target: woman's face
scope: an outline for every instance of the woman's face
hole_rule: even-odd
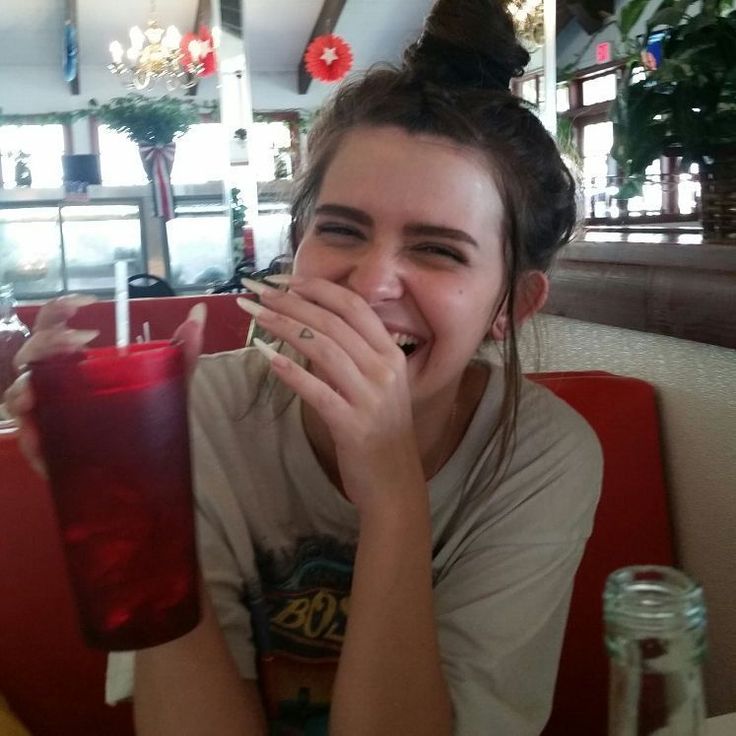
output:
[[[464,370],[489,331],[504,289],[504,262],[502,236],[503,210],[500,194],[480,154],[440,137],[410,134],[397,127],[355,129],[346,136],[325,175],[314,213],[296,253],[294,267],[296,274],[324,278],[342,285],[364,297],[398,343],[409,342],[407,368],[414,406],[436,398],[443,392],[455,392]]]

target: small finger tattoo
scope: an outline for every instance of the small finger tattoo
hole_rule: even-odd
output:
[[[305,327],[300,334],[299,337],[303,339],[314,339],[314,334],[310,329]]]

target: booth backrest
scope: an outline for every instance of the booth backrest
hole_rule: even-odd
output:
[[[129,302],[131,339],[142,336],[144,323],[148,322],[152,339],[169,339],[176,328],[184,321],[190,309],[201,301],[207,305],[208,315],[205,329],[203,352],[211,353],[240,348],[245,345],[250,317],[236,305],[236,294],[218,294],[134,299]],[[101,301],[80,309],[69,325],[79,329],[100,329],[100,335],[90,344],[91,346],[115,345],[115,327],[114,302],[107,300]],[[40,305],[23,305],[18,308],[19,316],[30,328],[33,324]]]
[[[130,734],[130,706],[109,708],[103,704],[105,655],[85,649],[77,630],[47,486],[25,466],[13,437],[0,438],[0,465],[3,481],[0,496],[0,678],[0,689],[35,736],[126,736]],[[605,733],[607,659],[602,644],[600,592],[607,573],[619,566],[641,562],[672,563],[672,555],[665,495],[661,472],[657,415],[652,387],[644,382],[600,373],[535,376],[585,416],[601,438],[605,461],[604,486],[593,535],[583,559],[574,590],[553,713],[546,736]]]
[[[566,400],[590,422],[602,442],[605,465],[604,488],[595,527],[576,580],[552,718],[546,736],[605,733],[606,659],[602,644],[600,593],[606,574],[617,567],[638,562],[670,563],[673,559],[661,465],[658,420],[660,416],[669,486],[677,491],[670,504],[674,516],[677,560],[704,584],[710,612],[711,648],[708,691],[712,714],[736,709],[732,696],[736,691],[733,592],[736,588],[733,480],[736,476],[736,455],[733,451],[736,422],[732,393],[713,401],[713,384],[693,381],[683,408],[699,430],[713,435],[701,440],[683,433],[683,416],[663,365],[661,376],[655,369],[648,377],[634,360],[632,373],[655,384],[656,393],[646,382],[583,369],[608,367],[595,353],[601,350],[613,370],[628,374],[619,357],[633,339],[643,364],[658,362],[646,338],[674,340],[657,336],[618,335],[592,339],[590,347],[581,350],[589,331],[601,326],[552,322],[544,327],[557,350],[554,359],[544,354],[542,366],[547,371],[568,369],[572,372],[534,377]],[[105,654],[85,649],[77,631],[48,492],[44,483],[24,464],[12,435],[0,437],[0,690],[36,736],[129,736],[132,731],[129,705],[111,709],[103,704]],[[195,302],[205,300],[210,308],[204,347],[209,352],[240,347],[245,341],[248,319],[230,295],[136,300],[130,304],[133,329],[140,331],[143,321],[150,321],[153,338],[168,338]],[[98,344],[113,343],[113,304],[102,302],[79,311],[76,326],[103,328]],[[722,365],[736,369],[736,363],[723,362],[721,353],[709,356],[714,373],[723,382]],[[676,365],[694,361],[688,343],[667,347],[685,352]],[[707,442],[719,451],[715,456],[697,457]],[[682,462],[696,466],[701,483],[695,483]],[[31,325],[34,317],[29,310],[21,316]]]
[[[607,733],[608,660],[603,644],[602,592],[607,575],[616,568],[637,564],[671,565],[675,562],[667,497],[662,470],[659,423],[654,388],[644,381],[600,372],[541,373],[532,376],[567,402],[586,418],[598,436],[604,452],[604,472],[602,490],[593,531],[576,576],[551,717],[543,736],[585,736]]]
[[[0,433],[0,691],[33,736],[133,736],[131,708],[125,705],[112,709],[104,704],[105,654],[85,647],[79,634],[54,517],[46,484],[21,458],[14,435]]]
[[[129,703],[110,708],[104,702],[105,653],[86,648],[78,630],[48,488],[22,459],[13,433],[0,434],[0,690],[33,736],[133,736],[132,713]],[[216,352],[244,346],[250,318],[235,304],[235,295],[224,295],[139,299],[130,302],[131,330],[133,337],[143,334],[143,322],[149,322],[152,340],[169,338],[194,304],[204,301],[209,309],[203,351]],[[70,324],[75,327],[101,330],[93,345],[114,345],[114,304],[110,301],[101,301],[80,310]],[[39,306],[20,306],[19,315],[27,325],[33,325]]]
[[[603,370],[644,380],[655,387],[662,438],[663,460],[678,565],[703,585],[708,611],[708,653],[705,666],[707,702],[710,716],[736,711],[736,350],[669,337],[552,316],[543,316],[523,342],[525,370],[560,371]],[[638,417],[622,417],[634,437],[639,435]],[[636,481],[641,468],[623,480],[624,493]],[[625,534],[615,545],[624,546],[631,542]]]

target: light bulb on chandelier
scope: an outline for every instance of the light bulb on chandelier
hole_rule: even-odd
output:
[[[509,0],[507,7],[516,27],[517,32],[530,51],[544,44],[544,2],[540,0]]]
[[[113,62],[107,66],[111,72],[121,77],[131,89],[142,90],[161,80],[170,92],[178,88],[190,88],[197,84],[200,78],[214,72],[214,52],[219,44],[217,29],[210,31],[203,25],[197,35],[190,33],[183,37],[173,24],[164,30],[155,17],[155,1],[151,1],[151,17],[144,32],[137,26],[132,27],[129,32],[130,44],[127,51],[118,40],[114,41],[108,46]]]

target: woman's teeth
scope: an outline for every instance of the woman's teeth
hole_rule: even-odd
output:
[[[399,333],[394,333],[392,336],[396,345],[400,347],[406,356],[409,356],[416,349],[418,342],[417,338],[414,337],[407,334]]]

